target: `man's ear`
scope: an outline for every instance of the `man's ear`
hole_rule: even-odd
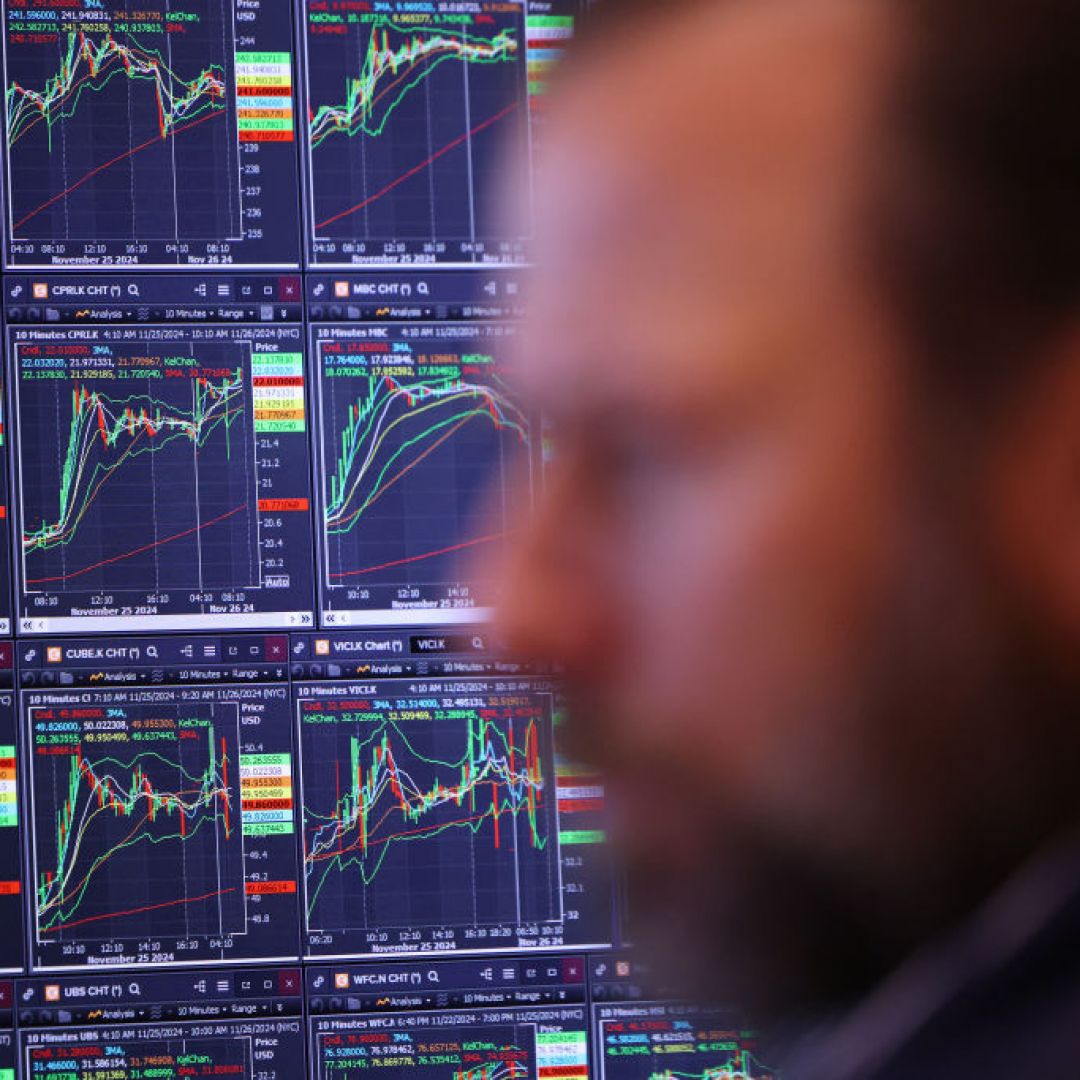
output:
[[[1019,375],[1018,388],[1002,411],[987,491],[991,504],[989,511],[1004,560],[1002,569],[1019,588],[1061,659],[1075,672],[1080,650],[1080,318],[1066,338],[1059,341],[1051,356],[1036,359],[1030,376]]]

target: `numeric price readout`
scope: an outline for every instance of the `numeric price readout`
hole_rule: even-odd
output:
[[[604,846],[602,791],[557,760],[553,746],[553,695],[551,686],[527,680],[403,680],[303,682],[295,686],[300,734],[303,817],[306,953],[311,956],[507,950],[602,946],[611,942],[611,878]]]
[[[307,108],[305,154],[310,265],[317,266],[451,264],[513,264],[525,259],[525,227],[508,230],[495,222],[490,202],[497,189],[500,154],[508,145],[524,157],[527,152],[529,121],[524,4],[494,0],[436,0],[420,7],[405,0],[393,0],[374,6],[343,0],[302,0],[301,9]]]
[[[544,107],[552,75],[563,59],[574,34],[584,6],[583,0],[526,0],[527,16],[526,20],[529,98],[534,144],[544,121]]]
[[[313,624],[303,335],[299,326],[175,326],[42,329],[15,328],[10,331],[18,415],[17,482],[20,529],[20,631],[27,633],[105,629],[174,629],[229,626],[289,627]]]
[[[128,645],[119,643],[64,644],[58,672],[50,667],[35,680],[83,683],[83,689],[26,689],[22,700],[30,757],[34,965],[39,968],[70,968],[99,965],[151,965],[290,958],[296,955],[297,897],[288,688],[286,669],[238,672],[193,660],[190,669],[117,667]],[[135,680],[150,673],[152,686],[126,689],[99,687]],[[100,655],[102,667],[64,666],[68,657],[80,661]],[[150,665],[171,645],[142,646]],[[242,681],[251,685],[201,685],[192,681],[201,675],[206,681]],[[185,685],[161,685],[168,679],[185,681]],[[277,682],[255,682],[275,674]]]
[[[267,0],[39,0],[3,0],[6,77],[6,150],[8,266],[65,267],[299,265],[300,240],[297,216],[298,164],[293,142],[292,31],[289,6]]]
[[[312,329],[316,371],[322,617],[326,626],[476,621],[494,602],[494,584],[481,571],[482,561],[491,566],[510,533],[512,508],[532,486],[532,424],[505,380],[502,359],[516,331],[514,324],[473,322],[364,326],[316,326]]]

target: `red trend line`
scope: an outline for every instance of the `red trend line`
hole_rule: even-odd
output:
[[[172,906],[194,903],[209,899],[235,891],[235,887],[230,887],[194,897],[172,900],[131,909],[89,916],[69,922],[59,924],[46,928],[41,932],[48,933],[70,928],[94,921],[109,918],[114,918],[137,914]]]
[[[330,573],[330,577],[337,578],[364,575],[397,566],[416,562],[446,554],[474,546],[499,540],[509,536],[509,531],[485,536],[419,555],[408,557],[361,569]]]
[[[64,198],[76,189],[102,171],[150,146],[165,141],[158,135],[96,167],[67,188],[55,195],[14,223],[11,229],[16,230],[39,213],[57,201]],[[225,110],[219,110],[208,114],[187,124],[173,129],[171,133],[173,137],[183,131],[189,130],[215,116],[223,115]]]
[[[117,555],[67,574],[53,576],[36,579],[27,579],[27,584],[40,584],[58,581],[65,581],[106,565],[120,561],[151,549],[159,547],[218,523],[246,509],[246,503],[215,518],[168,537],[142,546],[122,554]]]
[[[342,218],[350,215],[364,208],[382,197],[405,181],[428,167],[438,159],[473,136],[504,118],[519,106],[516,102],[458,137],[363,201],[320,222],[316,223],[315,228],[320,229]]]

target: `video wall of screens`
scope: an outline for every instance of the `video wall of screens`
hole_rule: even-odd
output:
[[[486,620],[496,600],[493,566],[539,481],[537,421],[518,397],[509,372],[522,312],[519,273],[413,272],[356,275],[220,274],[6,275],[3,281],[11,422],[4,434],[12,496],[0,562],[15,582],[4,598],[20,634],[120,632],[460,624]]]
[[[290,0],[3,0],[2,57],[5,94],[3,185],[5,264],[8,268],[72,269],[253,267],[506,266],[528,261],[529,197],[509,214],[497,196],[507,166],[528,163],[543,127],[543,100],[551,75],[582,16],[583,0]]]
[[[0,652],[0,790],[1,899],[9,928],[0,962],[0,1077],[108,1076],[124,1080],[192,1076],[353,1078],[379,1067],[423,1077],[662,1080],[691,1076],[774,1079],[767,1052],[733,1010],[689,1006],[648,987],[620,943],[618,886],[605,848],[603,786],[561,758],[554,739],[560,716],[558,681],[547,671],[493,650],[487,626],[358,628],[332,631],[21,636]]]
[[[455,636],[414,628],[333,632],[23,638],[8,652],[9,690],[0,690],[0,735],[9,805],[10,842],[0,849],[11,877],[2,890],[14,928],[26,914],[26,934],[11,933],[6,964],[13,971],[115,970],[429,955],[436,952],[476,956],[528,955],[609,948],[618,941],[614,879],[604,844],[603,789],[587,786],[554,748],[558,685],[531,665],[498,658],[479,627]]]
[[[420,1080],[581,1080],[614,1069],[607,961],[626,945],[620,882],[608,851],[603,785],[559,752],[563,707],[557,673],[505,653],[491,634],[498,557],[542,483],[541,419],[520,399],[511,374],[525,310],[521,274],[530,257],[529,163],[543,154],[547,88],[585,10],[573,0],[0,0],[0,76],[4,81],[0,342],[0,1080],[356,1079],[378,1067]],[[682,1057],[635,1059],[647,1080],[762,1073],[747,1034],[738,1056]],[[511,210],[498,191],[512,162],[524,193]]]

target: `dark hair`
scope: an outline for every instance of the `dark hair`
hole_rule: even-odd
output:
[[[879,220],[883,263],[917,342],[925,348],[937,374],[955,379],[972,394],[993,390],[1024,371],[1029,360],[1069,324],[1080,300],[1080,4],[1073,0],[896,0],[910,34],[889,108],[892,136],[900,140],[900,166],[892,178],[883,178]]]
[[[874,257],[916,347],[927,356],[933,376],[955,381],[964,393],[990,392],[1026,369],[1032,356],[1065,327],[1080,302],[1080,0],[865,0],[894,6],[904,37],[895,81],[887,92],[881,137],[892,142],[881,156],[888,170],[872,192]],[[628,32],[681,9],[759,0],[600,0],[586,18],[582,52],[603,48],[602,39],[618,29]]]

